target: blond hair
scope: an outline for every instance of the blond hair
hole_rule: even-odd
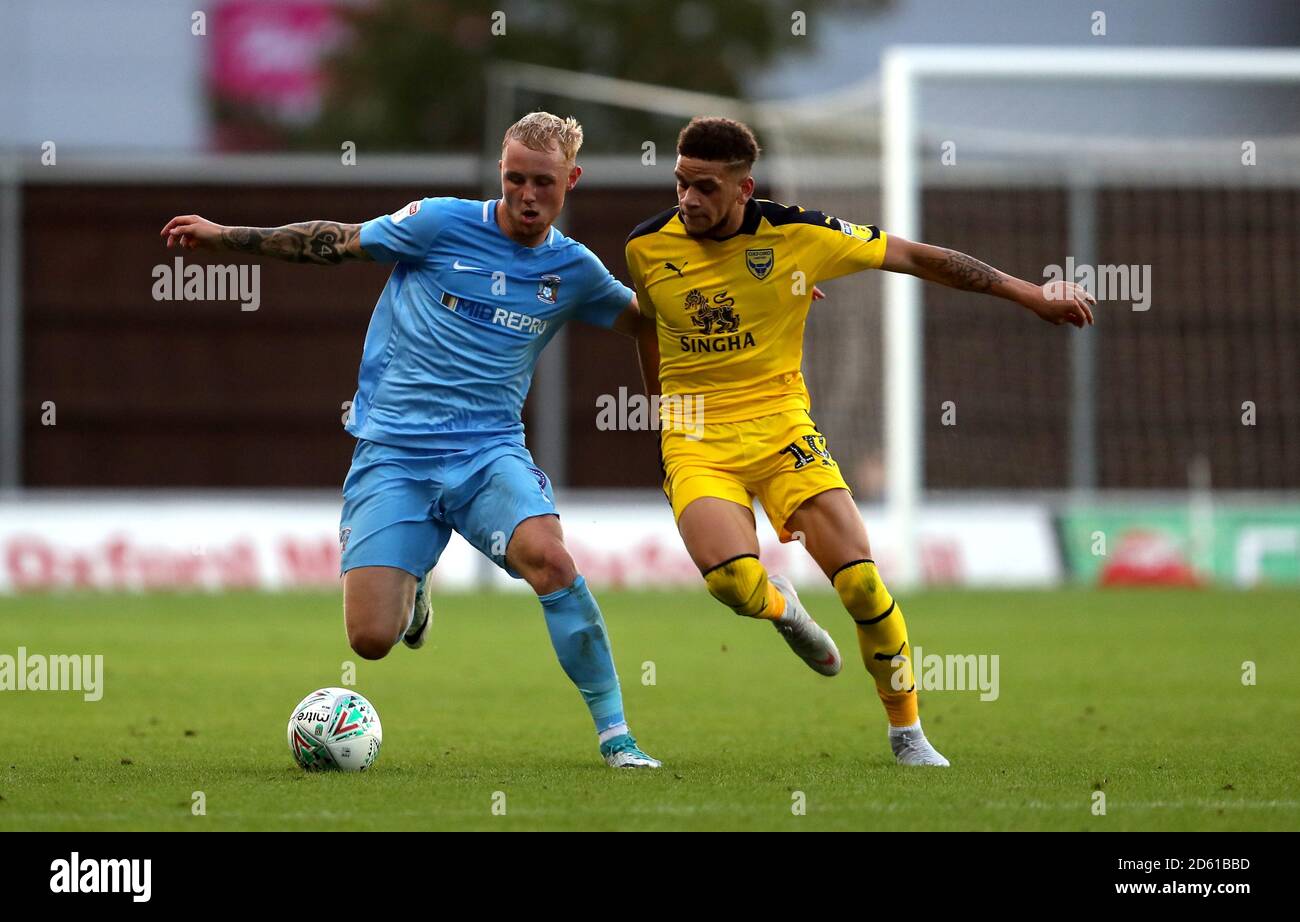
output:
[[[530,149],[546,152],[555,144],[568,162],[573,163],[583,142],[583,128],[572,116],[562,119],[548,112],[536,111],[526,115],[511,126],[504,135],[502,146],[503,152],[510,139],[518,140]]]

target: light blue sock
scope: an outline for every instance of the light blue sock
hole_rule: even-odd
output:
[[[621,727],[626,730],[619,682],[613,660],[608,636],[600,609],[580,574],[571,586],[540,597],[548,630],[558,659],[563,669],[579,690],[591,713],[597,732],[604,738],[606,732]]]

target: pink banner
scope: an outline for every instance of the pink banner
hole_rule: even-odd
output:
[[[334,4],[323,0],[227,0],[216,8],[207,27],[212,50],[209,60],[209,83],[217,97],[237,103],[256,105],[289,122],[303,122],[315,117],[319,110],[323,88],[322,60],[346,39],[347,31]]]

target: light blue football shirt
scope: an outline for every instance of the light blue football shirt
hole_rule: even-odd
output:
[[[589,249],[552,228],[542,245],[526,248],[507,237],[496,222],[496,202],[428,197],[361,225],[360,244],[376,261],[397,263],[376,305],[365,340],[358,385],[345,429],[358,438],[410,448],[460,448],[483,438],[505,436],[524,440],[521,412],[538,356],[563,323],[574,318],[608,328],[631,300],[633,292],[617,281]]]

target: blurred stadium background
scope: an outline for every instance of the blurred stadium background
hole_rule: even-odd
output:
[[[801,2],[805,35],[787,7],[763,1],[627,5],[589,0],[484,3],[377,0],[213,0],[195,11],[169,2],[0,1],[0,591],[336,587],[338,494],[354,442],[340,427],[385,267],[263,265],[258,310],[229,301],[155,301],[154,270],[173,264],[157,233],[172,214],[199,213],[219,223],[270,226],[318,217],[360,222],[427,195],[493,196],[501,131],[537,106],[578,117],[587,129],[583,180],[564,211],[562,229],[588,245],[626,282],[621,244],[632,225],[674,203],[671,169],[676,131],[691,114],[728,113],[752,120],[768,153],[758,167],[760,194],[890,229],[884,218],[881,63],[887,48],[908,44],[1033,45],[1112,51],[1126,47],[1290,48],[1300,43],[1300,10],[1291,1],[961,4],[903,0]],[[917,469],[901,472],[889,464],[883,283],[879,273],[829,283],[809,322],[805,363],[817,418],[862,503],[885,576],[901,578],[910,544],[888,513],[892,490],[910,475],[921,491],[915,526],[919,581],[926,585],[1040,587],[1118,583],[1300,586],[1300,84],[1258,80],[953,79],[927,81],[918,92],[920,237],[959,249],[1031,280],[1072,256],[1074,263],[1150,267],[1149,309],[1103,302],[1089,331],[1053,329],[994,300],[927,288],[920,323]],[[579,566],[596,586],[696,585],[658,487],[655,433],[598,429],[597,398],[640,391],[634,351],[616,335],[574,325],[544,355],[525,414],[530,447],[560,488],[560,507]],[[436,573],[445,588],[511,584],[458,540]],[[764,532],[768,565],[813,580],[807,555]]]

